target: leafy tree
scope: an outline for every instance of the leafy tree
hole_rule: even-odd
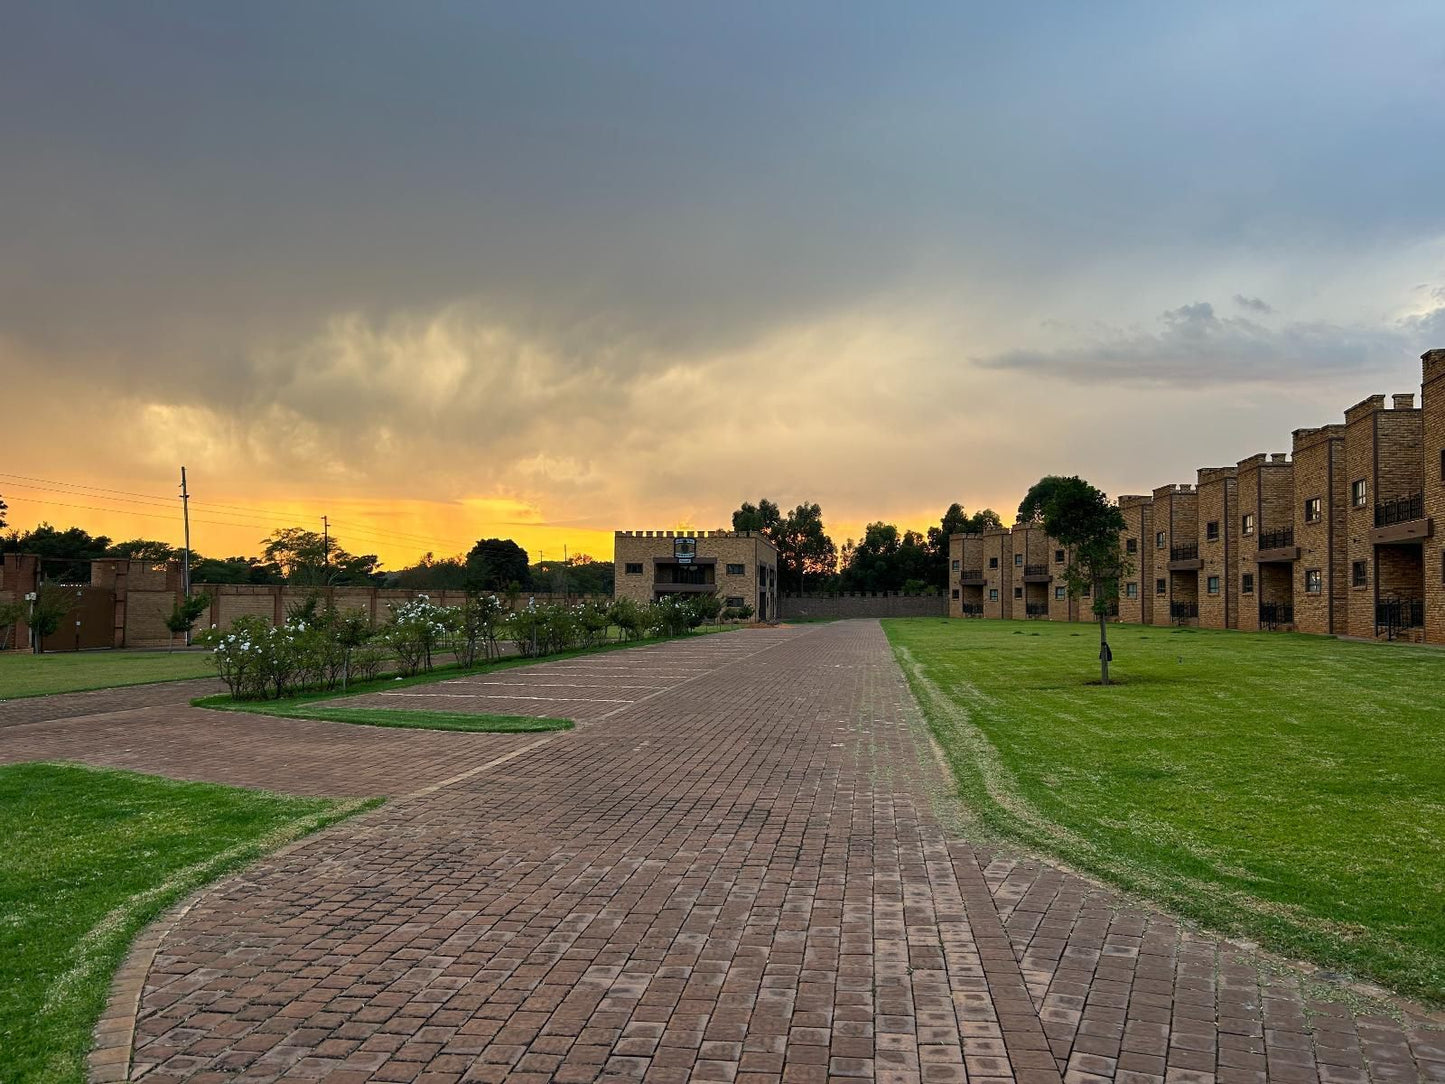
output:
[[[9,649],[10,638],[15,629],[16,624],[26,617],[28,605],[25,601],[21,600],[8,603],[0,603],[0,652]]]
[[[169,615],[165,618],[165,624],[171,634],[169,649],[173,649],[175,636],[190,634],[197,620],[210,607],[210,598],[205,593],[187,598],[178,599]]]
[[[896,526],[879,521],[866,525],[864,539],[844,546],[849,560],[843,571],[843,583],[847,589],[865,591],[888,591],[926,587],[933,569],[934,557],[924,536],[915,531],[900,532]]]
[[[1077,476],[1045,476],[1028,491],[1018,510],[1019,522],[1039,522],[1047,534],[1070,552],[1070,560],[1063,574],[1070,593],[1077,596],[1087,588],[1091,591],[1093,610],[1099,621],[1101,684],[1110,685],[1109,666],[1111,654],[1107,639],[1107,615],[1110,602],[1117,597],[1118,581],[1133,569],[1123,550],[1121,536],[1125,523],[1122,514],[1104,493]]]
[[[927,545],[932,558],[932,566],[928,580],[931,585],[941,589],[948,585],[949,538],[955,534],[969,534],[982,533],[984,529],[1002,527],[1001,520],[997,513],[990,509],[985,509],[968,516],[961,505],[955,501],[944,513],[938,527],[929,527],[927,531]]]
[[[107,551],[106,556],[154,562],[167,561],[176,556],[179,551],[169,544],[158,540],[134,539],[113,544]]]
[[[37,593],[37,598],[30,606],[27,621],[32,632],[34,653],[39,654],[44,652],[43,639],[57,632],[61,623],[74,608],[74,593],[55,583],[42,584]]]
[[[837,548],[825,531],[819,504],[805,504],[797,506],[782,522],[772,540],[779,550],[779,576],[781,584],[793,579],[796,591],[802,594],[811,578],[816,581],[833,574],[837,567]]]
[[[4,500],[0,497],[0,530],[3,530],[7,526],[5,516],[8,509],[8,506]]]
[[[530,583],[530,572],[527,552],[511,539],[490,538],[479,540],[466,557],[468,589],[474,591],[504,591],[510,593],[510,585],[516,582],[518,595]]]
[[[277,585],[285,582],[284,572],[277,563],[265,561],[259,557],[199,558],[193,551],[191,579],[193,583]]]
[[[782,518],[778,505],[763,497],[756,506],[745,501],[732,515],[732,525],[734,531],[750,531],[762,533],[771,539],[782,524]]]
[[[298,527],[278,528],[271,537],[263,540],[263,557],[280,566],[288,583],[296,585],[334,586],[339,585],[370,585],[380,581],[379,558],[375,555],[352,555],[342,548],[337,539]]]
[[[387,582],[391,586],[421,590],[461,590],[466,588],[468,577],[466,560],[460,556],[437,559],[428,551],[415,565],[404,568],[387,576]]]

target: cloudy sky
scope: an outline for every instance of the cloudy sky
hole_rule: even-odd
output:
[[[14,526],[76,521],[119,537],[175,536],[165,499],[183,462],[197,494],[197,549],[251,553],[268,527],[330,515],[350,549],[380,552],[392,566],[500,533],[555,556],[563,545],[608,557],[613,528],[719,527],[742,499],[817,500],[839,541],[876,517],[922,528],[952,502],[1010,510],[1041,473],[1081,473],[1112,494],[1192,479],[1194,469],[1288,447],[1290,429],[1332,421],[1363,396],[1417,388],[1419,352],[1445,343],[1445,6],[1433,3],[1001,4],[166,3],[86,5],[49,1],[0,7],[0,394],[5,448],[0,485]]]

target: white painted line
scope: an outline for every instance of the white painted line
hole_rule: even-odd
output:
[[[476,686],[492,686],[538,688],[595,688],[618,689],[639,689],[646,690],[671,688],[673,686],[661,685],[623,685],[610,682],[598,683],[536,682],[490,682],[479,681],[467,683]]]

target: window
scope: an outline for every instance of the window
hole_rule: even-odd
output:
[[[1066,588],[1062,586],[1056,586],[1054,590],[1054,598],[1057,600],[1066,600]]]
[[[1352,562],[1351,575],[1351,586],[1357,588],[1362,588],[1367,586],[1368,582],[1368,575],[1367,562],[1362,560]]]
[[[960,590],[957,588],[953,588],[951,592],[951,596],[953,600],[960,600]]]
[[[1014,587],[1014,596],[1015,600],[1023,598],[1023,587]]]
[[[1254,534],[1255,522],[1254,514],[1248,513],[1242,516],[1241,523],[1242,536],[1250,536]]]
[[[736,609],[743,607],[746,603],[744,598],[740,596],[728,596],[725,601],[726,607]]]
[[[1321,521],[1322,517],[1322,501],[1320,497],[1306,499],[1304,503],[1304,518],[1306,523],[1316,523]]]
[[[1138,545],[1138,540],[1133,537],[1126,539],[1125,548],[1127,554],[1133,554],[1137,553]]]
[[[1219,539],[1219,521],[1209,521],[1206,525],[1206,541],[1214,541]]]
[[[1087,598],[1091,596],[1091,587],[1086,585],[1081,589],[1081,593],[1082,597]]]
[[[1244,573],[1242,576],[1241,589],[1241,593],[1245,595],[1252,595],[1254,592],[1254,573]]]
[[[1160,531],[1156,533],[1156,548],[1164,549],[1166,542],[1166,532]]]
[[[1065,551],[1061,549],[1056,549],[1054,552],[1054,559],[1055,563],[1063,563],[1065,559]]]
[[[991,569],[997,569],[999,566],[999,557],[990,557],[988,567]]]
[[[1360,508],[1365,507],[1367,498],[1366,493],[1366,481],[1362,479],[1352,482],[1351,487],[1351,502],[1353,507]]]
[[[999,594],[998,589],[990,589],[989,594],[989,600],[995,602],[999,600]]]
[[[1137,582],[1130,582],[1125,585],[1125,597],[1132,599],[1137,599],[1139,594]]]
[[[1156,580],[1156,595],[1165,595],[1167,592],[1167,581],[1161,578]]]
[[[640,562],[627,562],[625,565],[625,574],[630,575],[641,575],[643,571],[643,564]]]
[[[1014,566],[1023,566],[1023,553],[1016,553],[1013,555],[1014,559]]]
[[[951,563],[951,569],[956,572],[960,570],[960,559],[953,559]]]
[[[1310,569],[1305,571],[1305,590],[1307,594],[1319,595],[1322,591],[1322,572],[1318,569]]]
[[[728,563],[726,566],[726,574],[732,576],[740,576],[745,575],[745,565],[741,563]]]
[[[1207,576],[1207,593],[1210,595],[1218,595],[1220,592],[1220,577],[1216,575]]]

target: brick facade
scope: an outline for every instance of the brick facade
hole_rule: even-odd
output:
[[[1199,595],[1198,522],[1198,498],[1195,485],[1175,484],[1156,488],[1153,492],[1153,522],[1154,538],[1150,541],[1154,558],[1154,602],[1156,623],[1197,624]]]
[[[1238,509],[1230,521],[1237,541],[1238,564],[1234,578],[1238,601],[1230,627],[1242,630],[1263,629],[1281,631],[1294,629],[1295,607],[1293,580],[1298,551],[1295,541],[1295,466],[1287,453],[1254,455],[1237,463]]]
[[[1437,349],[1422,354],[1422,464],[1424,508],[1429,536],[1423,544],[1424,634],[1428,643],[1445,643],[1445,538],[1439,532],[1445,529],[1445,350]]]
[[[1235,466],[1198,468],[1196,495],[1197,518],[1196,533],[1200,565],[1196,578],[1200,627],[1223,629],[1233,627],[1238,607],[1238,549],[1237,526],[1234,522],[1237,512],[1237,470]]]
[[[977,533],[957,533],[949,537],[949,615],[953,617],[983,617],[983,605],[986,593],[985,582],[984,535]]]
[[[1049,599],[1052,579],[1050,561],[1051,555],[1050,540],[1041,527],[1031,524],[1016,524],[1010,531],[1013,617],[1047,618],[1049,614]]]
[[[1294,489],[1289,517],[1298,556],[1291,566],[1291,587],[1295,630],[1318,634],[1347,634],[1350,595],[1348,549],[1348,489],[1344,424],[1330,425],[1293,431]],[[1305,592],[1305,569],[1320,569],[1322,580],[1320,592]],[[1321,502],[1319,516],[1312,521],[1305,516],[1305,500],[1317,496]]]
[[[1015,615],[1012,596],[1014,583],[1012,554],[1013,548],[1011,532],[1005,528],[993,528],[985,531],[981,538],[980,552],[984,582],[983,587],[983,617],[998,619],[1012,619]],[[1023,610],[1021,605],[1017,616],[1023,617]]]
[[[1142,495],[1124,495],[1117,500],[1126,525],[1120,542],[1133,570],[1120,584],[1119,620],[1126,623],[1155,624],[1154,574],[1155,560],[1152,496]]]
[[[715,530],[694,532],[668,531],[617,531],[614,538],[615,596],[648,604],[665,594],[717,594],[730,606],[749,605],[758,621],[777,620],[777,548],[759,533]],[[675,555],[678,539],[694,539],[696,552],[690,565],[677,562]]]

